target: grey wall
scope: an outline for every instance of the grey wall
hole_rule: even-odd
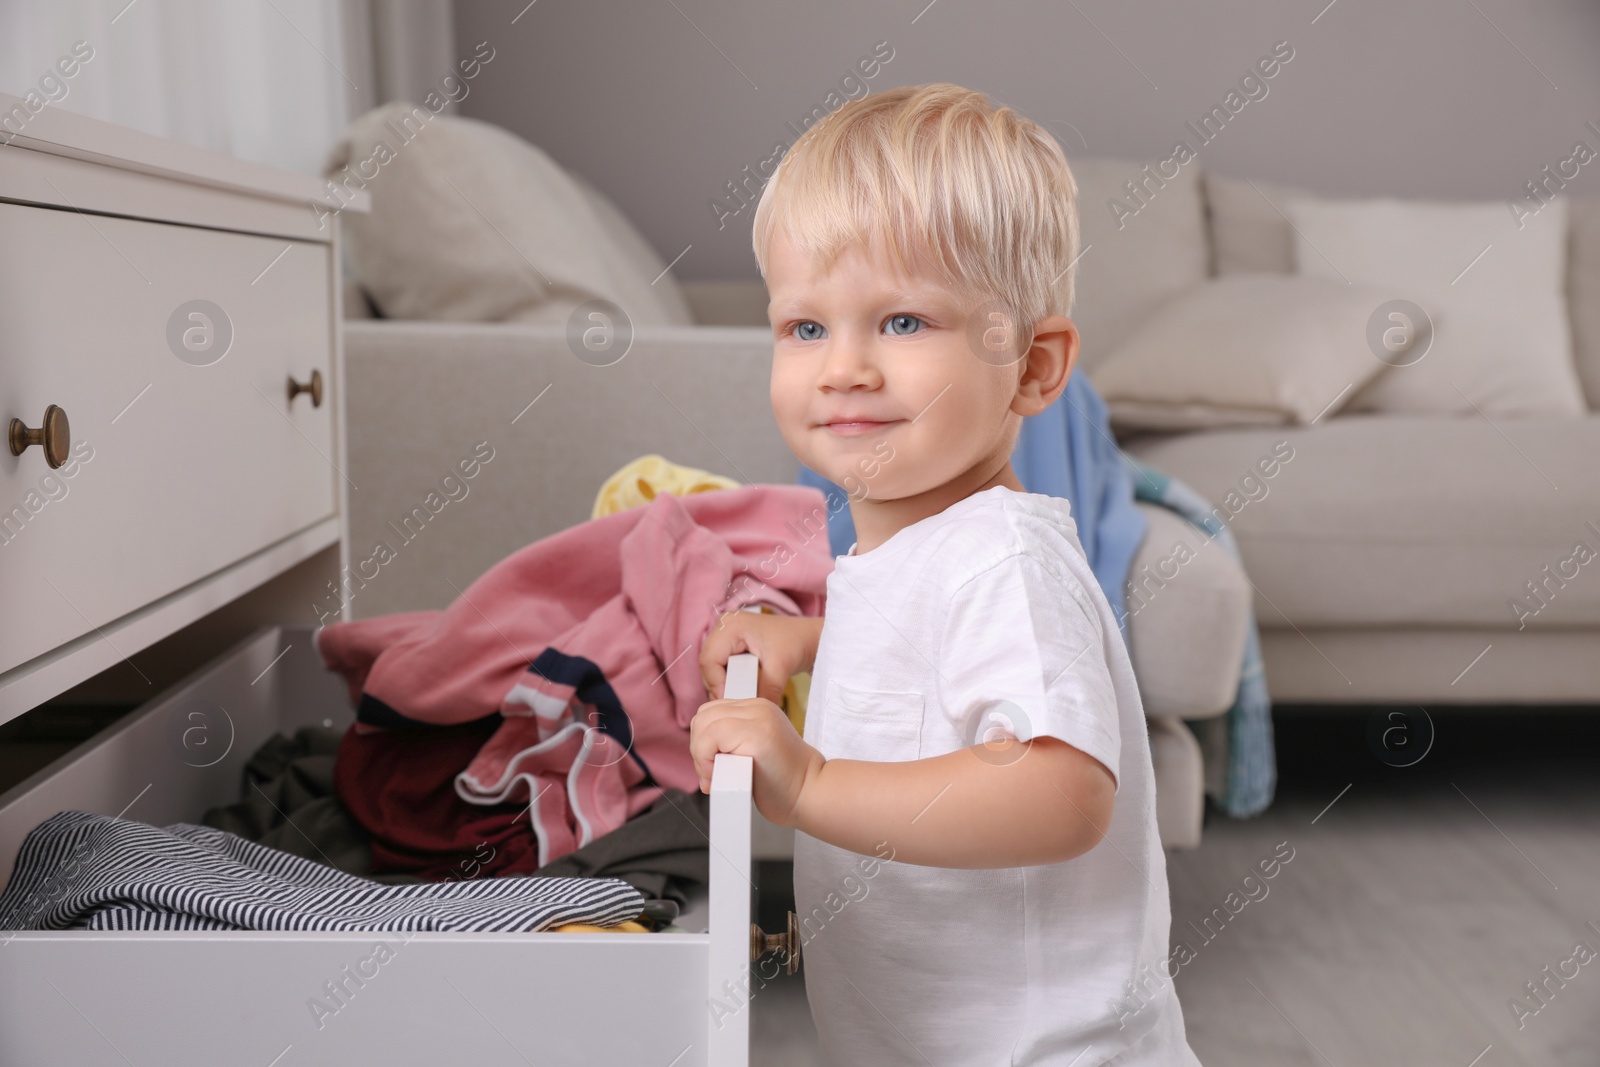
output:
[[[947,80],[976,89],[1053,129],[1067,152],[1151,162],[1169,156],[1187,121],[1199,119],[1278,41],[1288,40],[1295,56],[1199,155],[1199,166],[1225,174],[1298,184],[1331,194],[1506,199],[1570,154],[1578,139],[1600,151],[1600,90],[1600,5],[1591,0],[1334,0],[1218,0],[1206,4],[1171,0],[951,0],[860,3],[727,0],[537,0],[457,0],[456,40],[463,51],[486,39],[498,50],[461,112],[505,127],[537,144],[611,196],[668,262],[692,245],[673,270],[680,279],[758,278],[750,248],[750,207],[720,226],[708,203],[787,141],[880,40],[894,51],[865,89]],[[1567,193],[1600,196],[1600,159],[1567,184]]]

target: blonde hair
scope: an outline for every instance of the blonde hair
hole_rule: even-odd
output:
[[[1079,238],[1076,184],[1059,143],[1046,130],[1007,107],[994,107],[983,94],[947,82],[893,88],[850,101],[806,131],[789,149],[763,191],[753,218],[753,249],[763,277],[767,275],[767,251],[778,226],[820,270],[828,270],[841,252],[852,245],[885,248],[902,271],[910,275],[919,255],[927,255],[949,290],[998,301],[1011,311],[1020,336],[1027,337],[1043,316],[1071,313]]]

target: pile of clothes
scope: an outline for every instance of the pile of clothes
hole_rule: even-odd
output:
[[[670,491],[531,543],[490,568],[443,610],[403,613],[329,625],[317,631],[316,645],[326,665],[345,677],[357,720],[339,745],[332,778],[338,800],[369,836],[373,871],[411,873],[426,879],[450,877],[464,857],[484,849],[483,874],[536,872],[624,827],[660,801],[691,819],[683,798],[699,789],[688,745],[689,721],[708,698],[698,666],[701,641],[723,613],[752,605],[788,615],[821,615],[831,561],[825,532],[826,501],[817,489],[759,484],[677,495]]]

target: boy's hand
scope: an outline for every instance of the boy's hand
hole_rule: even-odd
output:
[[[702,705],[691,722],[690,746],[702,792],[709,792],[715,755],[721,751],[753,756],[753,801],[762,815],[779,826],[791,827],[797,824],[796,813],[803,788],[825,761],[818,750],[804,743],[778,705],[764,698],[730,700],[712,700]]]
[[[823,620],[819,617],[801,617],[763,614],[742,610],[725,613],[704,638],[700,655],[700,669],[708,695],[714,700],[723,694],[726,681],[726,664],[731,655],[748,652],[756,654],[759,660],[758,696],[777,704],[791,675],[811,669],[814,663]]]

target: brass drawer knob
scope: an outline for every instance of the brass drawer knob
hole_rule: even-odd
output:
[[[301,393],[309,393],[314,408],[320,407],[323,396],[323,380],[319,370],[313,369],[309,381],[305,383],[298,382],[291,376],[288,381],[288,396],[291,403]]]
[[[757,924],[751,923],[751,962],[755,961],[770,952],[778,951],[785,953],[784,972],[793,975],[799,971],[801,959],[801,941],[797,914],[789,910],[786,933],[766,935]]]
[[[51,403],[46,407],[41,427],[36,429],[28,428],[22,420],[14,417],[9,422],[9,441],[11,453],[18,457],[31,445],[41,445],[49,468],[58,468],[66,461],[70,446],[70,434],[67,416],[63,408]]]

